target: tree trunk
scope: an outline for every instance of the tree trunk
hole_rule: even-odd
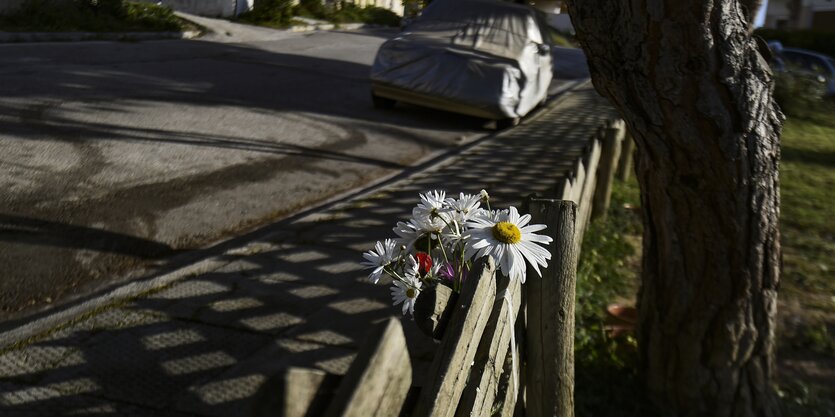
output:
[[[642,286],[638,298],[641,365],[651,397],[660,406],[681,416],[773,416],[779,414],[772,386],[773,377],[776,294],[780,271],[778,166],[780,133],[783,117],[771,97],[773,78],[749,33],[745,14],[737,1],[569,0],[569,10],[578,38],[586,52],[596,89],[618,108],[637,144],[636,172],[640,183],[644,225]]]

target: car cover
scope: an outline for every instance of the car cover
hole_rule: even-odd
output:
[[[538,12],[531,7],[494,0],[434,0],[419,17],[398,36],[384,43],[379,50],[372,69],[371,78],[374,82],[481,109],[498,117],[521,117],[545,98],[552,75],[550,49],[540,47],[545,41]]]

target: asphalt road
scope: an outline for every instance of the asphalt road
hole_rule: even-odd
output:
[[[428,154],[452,147],[484,132],[483,121],[414,107],[383,111],[372,109],[369,95],[368,68],[379,45],[394,32],[320,32],[299,34],[281,33],[265,41],[235,43],[211,41],[105,42],[0,45],[0,283],[0,320],[13,317],[129,277],[126,272],[153,268],[177,253],[203,246],[270,221],[409,166]]]

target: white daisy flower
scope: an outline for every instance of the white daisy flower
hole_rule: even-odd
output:
[[[411,219],[407,222],[399,221],[396,225],[392,230],[398,237],[398,241],[405,246],[410,249],[414,243],[421,235],[417,228],[413,225]]]
[[[451,210],[446,204],[446,193],[443,191],[433,191],[422,194],[419,194],[421,201],[412,211],[412,218],[417,221],[435,224],[442,228],[451,218],[450,214]]]
[[[393,282],[394,286],[390,288],[394,306],[402,303],[402,314],[405,315],[407,311],[413,315],[415,302],[420,293],[422,282],[418,279],[417,274],[419,266],[413,256],[407,257],[407,264],[404,270],[404,275],[403,279],[397,279]]]
[[[413,247],[416,241],[428,238],[435,240],[441,235],[449,222],[448,213],[440,213],[433,216],[420,213],[418,208],[413,209],[413,218],[406,222],[398,222],[396,226],[392,230],[399,238],[400,242],[409,248]],[[415,249],[425,251],[427,247],[420,247]]]
[[[413,210],[411,222],[418,231],[425,233],[430,233],[439,234],[451,223],[451,214],[446,211],[436,211],[429,215],[424,215],[417,208]]]
[[[403,270],[404,275],[408,277],[413,277],[417,279],[419,271],[420,266],[417,258],[413,255],[409,255],[406,258],[406,263]]]
[[[438,191],[436,190],[425,193],[419,195],[421,201],[413,211],[413,215],[416,212],[422,215],[430,216],[433,212],[439,214],[445,211],[444,203],[446,199],[446,195],[445,191]]]
[[[379,280],[386,267],[397,260],[399,251],[397,242],[392,239],[387,239],[383,242],[377,241],[374,249],[367,251],[362,256],[367,260],[361,263],[362,265],[373,270],[369,276],[369,280],[376,284]]]
[[[465,241],[469,236],[464,228],[462,223],[455,221],[450,224],[450,226],[443,230],[441,234],[442,240],[445,244],[454,247],[458,244]]]
[[[476,216],[468,223],[471,246],[470,253],[476,252],[478,258],[489,255],[493,256],[502,271],[512,279],[520,279],[524,284],[526,277],[526,261],[531,264],[536,272],[541,276],[539,266],[547,267],[547,262],[551,257],[550,251],[538,244],[547,244],[553,241],[550,237],[533,233],[545,229],[546,225],[528,225],[531,218],[528,214],[520,216],[516,208],[512,206],[507,210],[488,212],[483,212]]]
[[[447,198],[446,201],[447,206],[453,211],[455,220],[464,223],[472,216],[478,212],[481,201],[481,195],[475,195],[460,193],[458,199],[451,198]]]
[[[432,261],[432,266],[430,272],[430,277],[437,279],[442,268],[444,267],[445,263],[443,259],[441,258],[433,258]]]

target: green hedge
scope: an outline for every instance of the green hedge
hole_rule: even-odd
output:
[[[14,12],[0,15],[0,31],[42,31],[47,32],[66,31],[113,32],[146,31],[180,31],[182,27],[181,21],[175,16],[170,8],[147,3],[132,3],[121,0],[27,0]]]
[[[783,46],[807,49],[831,56],[835,56],[835,32],[827,32],[808,30],[802,30],[788,31],[773,29],[757,29],[754,33],[769,41],[776,40],[781,42]]]
[[[363,22],[370,24],[374,24],[388,26],[398,26],[402,19],[395,13],[387,9],[373,6],[368,6],[362,9],[363,13]]]
[[[397,26],[400,22],[400,17],[391,11],[383,8],[371,6],[359,7],[349,3],[344,5],[340,8],[324,5],[321,0],[301,0],[297,6],[292,6],[290,0],[258,0],[255,7],[252,11],[240,16],[238,20],[253,24],[279,28],[291,26],[294,16],[298,16],[329,21],[335,23],[350,23],[357,22],[387,26]]]
[[[804,117],[813,113],[816,109],[820,109],[824,102],[823,96],[825,92],[825,86],[814,78],[789,72],[775,72],[775,87],[773,96],[785,114],[791,117]]]
[[[277,28],[290,27],[294,13],[294,8],[290,0],[258,0],[252,10],[239,16],[238,20],[248,23]]]
[[[341,8],[334,8],[323,6],[320,0],[313,0],[319,7],[312,7],[306,4],[311,2],[302,1],[300,7],[300,15],[305,16],[305,15],[337,23],[363,23],[387,26],[398,26],[400,22],[400,17],[390,10],[373,6],[359,7],[350,3],[343,4]]]

